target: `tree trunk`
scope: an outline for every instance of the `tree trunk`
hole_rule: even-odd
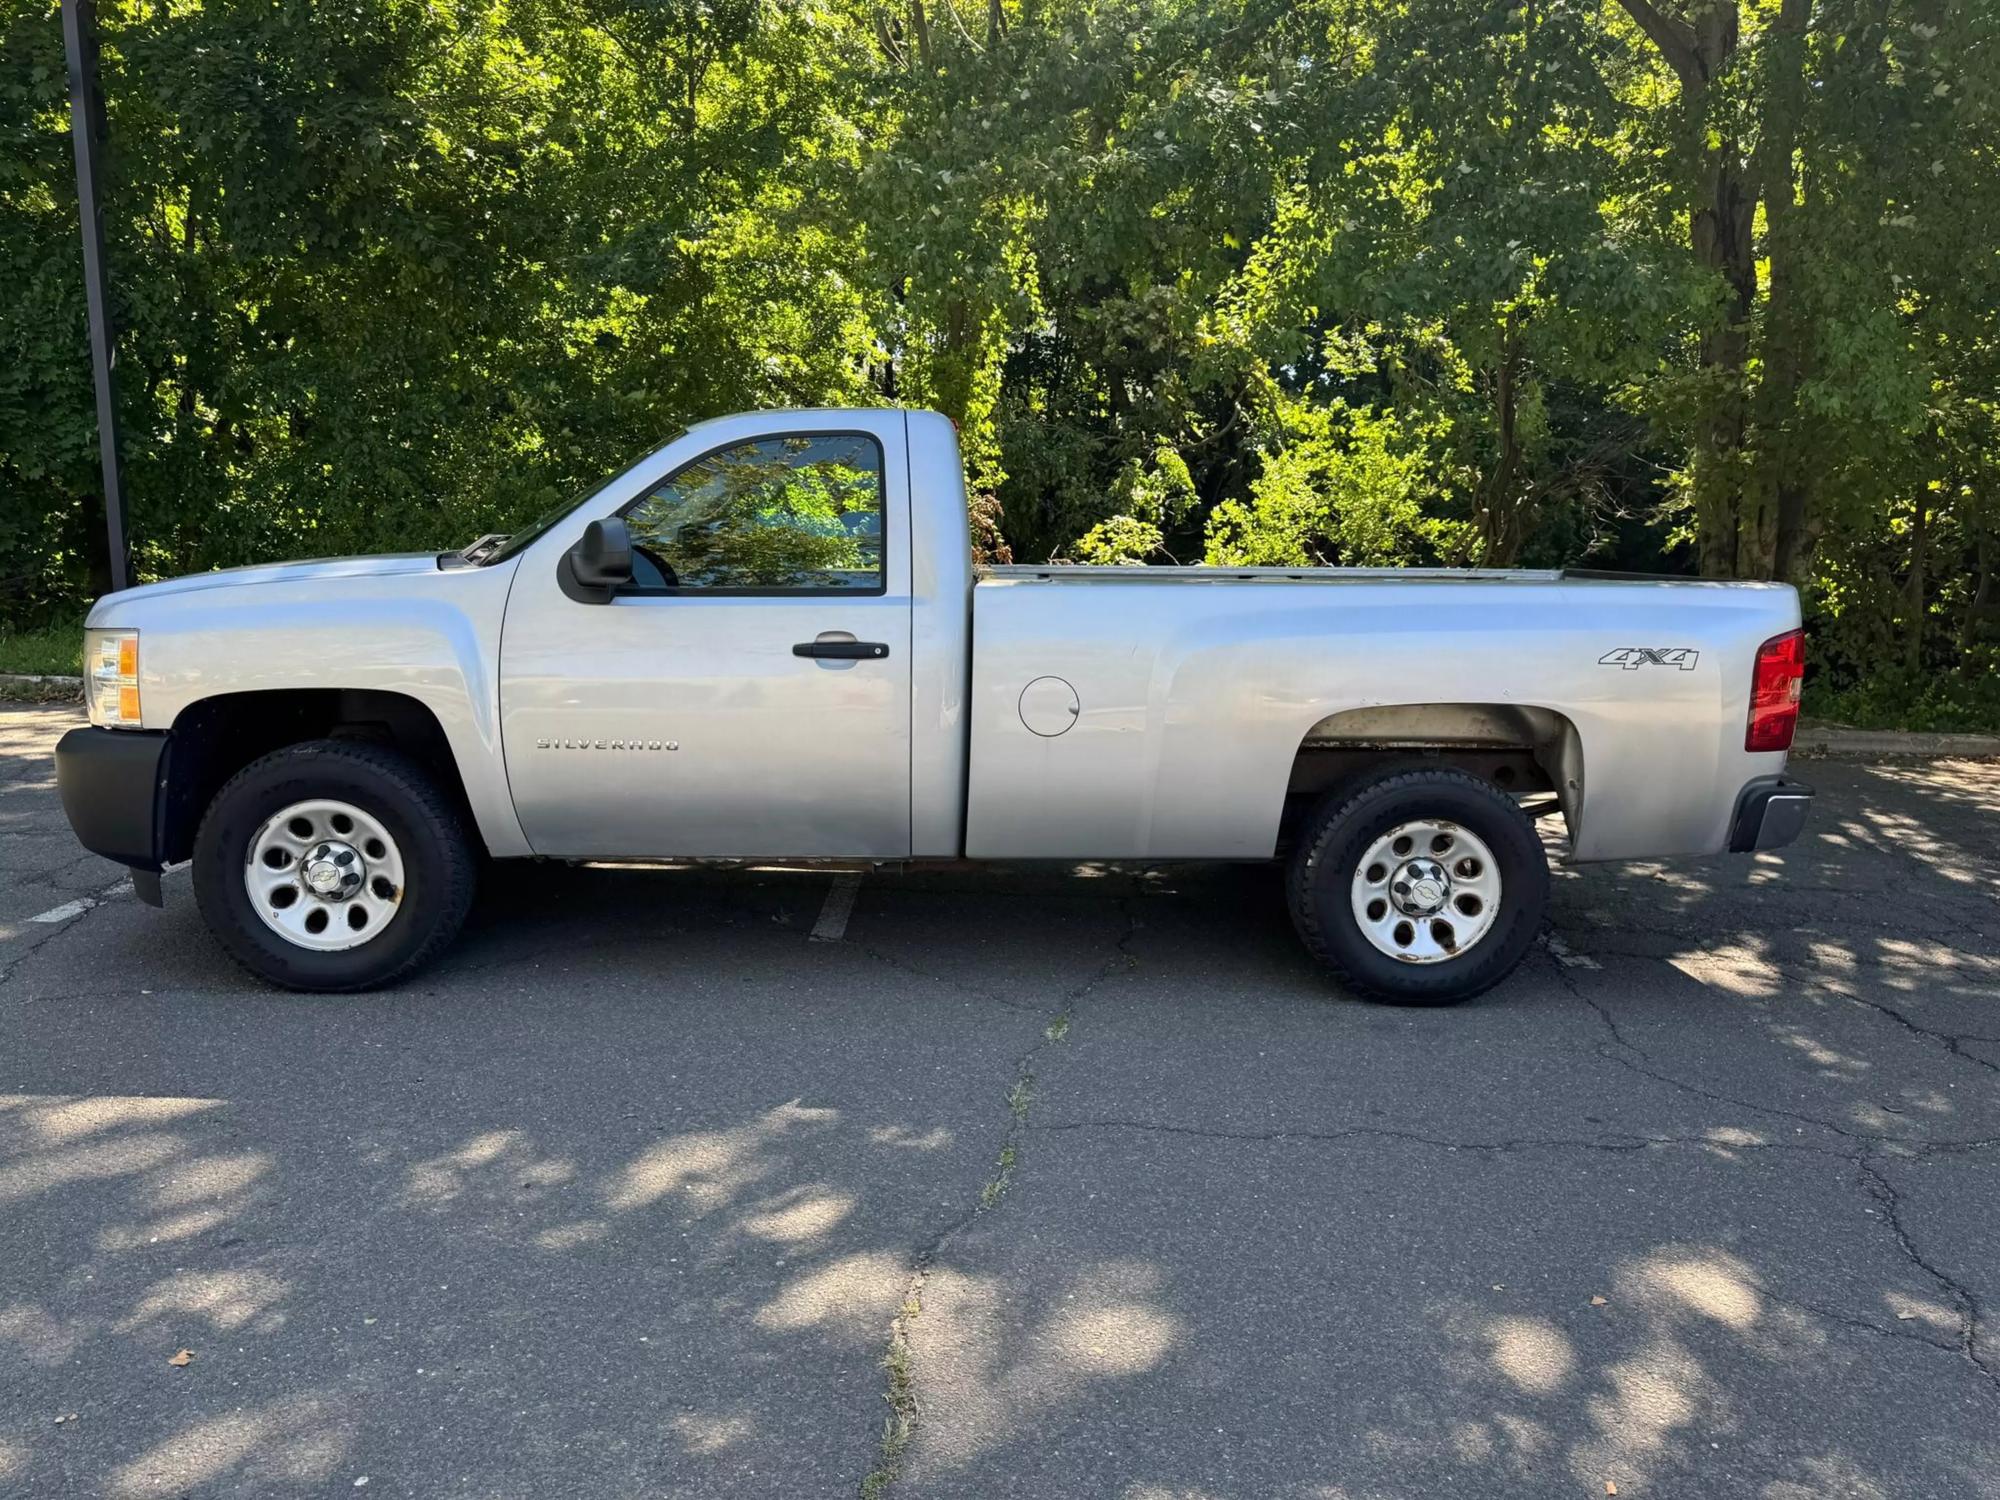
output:
[[[1700,354],[1706,377],[1707,420],[1698,431],[1694,462],[1697,523],[1703,573],[1725,577],[1755,576],[1758,570],[1754,546],[1743,545],[1757,535],[1757,519],[1745,486],[1750,328],[1756,293],[1756,266],[1752,232],[1757,192],[1743,171],[1737,143],[1727,131],[1716,132],[1706,116],[1707,83],[1732,60],[1738,43],[1738,20],[1735,2],[1704,5],[1691,28],[1701,85],[1692,91],[1682,79],[1691,128],[1700,132],[1698,193],[1690,215],[1690,243],[1701,263],[1720,277],[1724,288],[1719,324],[1703,335]]]
[[[2000,606],[1994,598],[1995,557],[1992,537],[1982,533],[1978,539],[1976,551],[1976,582],[1961,625],[1958,644],[1961,653],[1968,651],[1978,642],[1982,620]]]
[[[873,19],[876,38],[883,57],[894,66],[900,68],[907,65],[906,54],[891,32],[887,13],[877,10]]]
[[[1746,502],[1745,472],[1751,316],[1757,291],[1753,228],[1758,186],[1742,161],[1737,139],[1707,109],[1709,83],[1734,59],[1740,36],[1737,0],[1696,0],[1691,21],[1663,14],[1647,0],[1619,1],[1678,77],[1689,155],[1695,166],[1689,217],[1689,243],[1699,263],[1719,276],[1724,292],[1716,323],[1705,332],[1700,343],[1704,412],[1696,425],[1691,466],[1699,564],[1704,574],[1729,578],[1767,570],[1757,546],[1743,547],[1745,521],[1753,539],[1761,533],[1759,519]]]
[[[1929,506],[1927,497],[1921,492],[1916,502],[1912,533],[1911,566],[1905,589],[1906,629],[1904,644],[1906,670],[1913,674],[1920,671],[1925,617],[1926,559]]]
[[[1505,322],[1501,356],[1496,380],[1494,406],[1500,446],[1495,465],[1483,486],[1480,511],[1482,541],[1481,564],[1488,567],[1510,567],[1522,547],[1524,529],[1513,492],[1520,462],[1517,420],[1519,347],[1516,310],[1510,309]]]
[[[1799,425],[1798,397],[1810,360],[1810,330],[1799,300],[1799,277],[1805,249],[1800,240],[1799,179],[1793,164],[1806,100],[1803,47],[1811,0],[1782,0],[1771,41],[1770,75],[1756,159],[1757,190],[1765,209],[1769,278],[1756,441],[1762,460],[1758,561],[1765,566],[1754,576],[1796,581],[1810,550],[1811,455],[1804,451]]]
[[[101,493],[94,492],[82,498],[81,518],[85,531],[82,550],[86,563],[86,577],[89,596],[93,601],[112,591],[113,582],[105,503]]]
[[[942,326],[938,332],[938,344],[932,363],[932,393],[940,410],[962,429],[968,417],[973,392],[975,352],[971,347],[971,313],[965,298],[954,296],[947,300]]]
[[[1702,336],[1699,358],[1709,383],[1705,392],[1706,418],[1697,428],[1692,465],[1700,571],[1706,576],[1729,578],[1745,576],[1746,559],[1738,546],[1746,519],[1743,468],[1747,421],[1745,381],[1749,349],[1750,291],[1733,284],[1723,314],[1725,325]],[[1727,246],[1702,252],[1703,263],[1736,282]],[[1731,185],[1717,184],[1722,192]]]

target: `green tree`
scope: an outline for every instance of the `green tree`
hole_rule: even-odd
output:
[[[961,425],[979,555],[1086,562],[1610,564],[1798,581],[1814,635],[1812,693],[1861,715],[1958,722],[2000,660],[2000,60],[1989,5],[1956,0],[886,0],[356,0],[343,6],[114,2],[104,7],[121,405],[141,576],[288,554],[438,545],[512,524],[693,417],[758,406],[887,400],[942,408]],[[56,0],[0,0],[0,261],[13,295],[0,313],[0,614],[17,622],[73,612],[105,579]]]
[[[279,554],[440,546],[523,518],[689,419],[747,407],[858,399],[873,336],[854,276],[859,230],[813,211],[819,195],[853,176],[859,152],[859,31],[786,6],[376,1],[348,6],[209,0],[198,6],[104,6],[110,235],[132,525],[142,577]],[[21,554],[7,559],[10,613],[33,614],[103,586],[83,567],[95,481],[57,10],[53,0],[10,0],[3,79],[10,101],[0,258],[20,269],[29,294],[0,325],[10,370],[0,387],[0,496]]]

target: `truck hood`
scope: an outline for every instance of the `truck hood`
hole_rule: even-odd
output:
[[[434,571],[438,565],[438,553],[427,552],[313,560],[269,565],[254,565],[213,571],[142,585],[103,597],[92,611],[93,622],[101,610],[199,590],[276,583],[294,584],[348,578],[389,576]]]

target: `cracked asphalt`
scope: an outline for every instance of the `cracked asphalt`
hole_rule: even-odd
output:
[[[0,1495],[368,1495],[1056,1497],[1186,1500],[1431,1496],[2000,1497],[2000,765],[1804,763],[1822,798],[1799,847],[1749,859],[1558,870],[1552,935],[1513,980],[1472,1006],[1430,1013],[1366,1007],[1327,989],[1299,952],[1270,869],[956,871],[867,877],[839,941],[812,941],[827,876],[501,869],[447,960],[397,993],[316,999],[261,990],[209,945],[181,874],[158,913],[119,893],[119,871],[78,851],[57,810],[48,753],[70,710],[0,709]]]

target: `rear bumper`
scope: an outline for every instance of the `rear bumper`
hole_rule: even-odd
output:
[[[58,791],[68,821],[85,849],[141,871],[159,872],[163,865],[162,791],[169,738],[164,733],[82,727],[66,733],[55,748]]]
[[[1804,829],[1814,795],[1811,788],[1782,777],[1750,784],[1740,795],[1731,827],[1729,851],[1737,853],[1775,849],[1793,843]]]

